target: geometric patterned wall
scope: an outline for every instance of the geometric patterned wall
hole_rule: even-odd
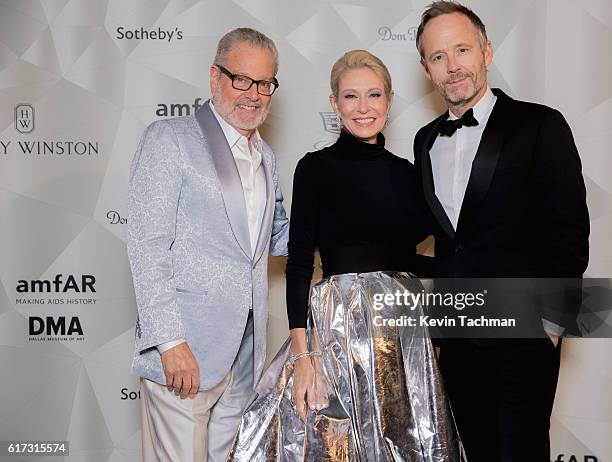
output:
[[[329,72],[334,61],[347,49],[364,48],[376,53],[390,68],[396,95],[386,135],[390,151],[412,159],[412,141],[417,129],[442,112],[441,102],[421,72],[414,42],[415,29],[426,1],[388,0],[334,1],[312,0],[0,0],[0,368],[3,372],[0,399],[0,440],[70,440],[70,461],[140,461],[140,440],[137,380],[130,375],[136,307],[125,248],[127,183],[130,162],[145,126],[160,116],[185,115],[209,96],[208,72],[219,36],[237,26],[257,27],[276,41],[280,54],[279,90],[262,133],[277,154],[282,186],[289,212],[293,171],[300,156],[333,141],[337,133],[328,119]],[[571,125],[582,158],[591,220],[591,253],[588,277],[612,277],[611,141],[612,136],[612,4],[606,0],[477,0],[466,2],[485,20],[495,53],[489,76],[491,83],[518,98],[547,104],[561,110]],[[561,460],[612,461],[612,340],[568,340],[564,346],[552,433],[553,455]],[[271,258],[270,357],[287,336],[282,258]]]

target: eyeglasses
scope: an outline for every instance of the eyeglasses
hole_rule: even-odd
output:
[[[257,91],[260,95],[271,96],[280,85],[275,77],[272,81],[264,80],[255,80],[247,76],[232,73],[221,65],[215,64],[218,69],[232,80],[232,87],[237,90],[246,91],[250,89],[253,84],[256,84]]]

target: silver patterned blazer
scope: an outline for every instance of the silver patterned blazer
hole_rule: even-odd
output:
[[[251,249],[244,196],[238,171],[227,141],[207,102],[192,116],[156,121],[145,130],[131,165],[128,214],[128,254],[131,266],[138,311],[135,329],[135,351],[132,369],[135,374],[165,385],[165,377],[157,345],[184,337],[199,363],[201,380],[200,390],[210,389],[219,382],[230,369],[239,348],[250,309],[254,312],[254,384],[259,380],[265,360],[268,311],[268,286],[267,275],[268,255],[286,255],[289,225],[282,203],[283,197],[278,182],[275,157],[269,146],[264,143],[263,156],[267,198],[258,242],[254,254]]]

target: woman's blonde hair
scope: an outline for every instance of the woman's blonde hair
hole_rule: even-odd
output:
[[[333,96],[337,99],[339,88],[339,80],[344,72],[351,69],[368,68],[375,72],[382,78],[384,85],[385,97],[390,98],[392,91],[392,83],[390,74],[384,63],[377,57],[371,53],[365,50],[352,50],[347,52],[335,62],[332,68],[330,79],[330,83]]]

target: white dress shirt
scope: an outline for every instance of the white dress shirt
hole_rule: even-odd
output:
[[[256,129],[248,139],[225,121],[216,111],[211,100],[210,108],[220,125],[227,141],[235,161],[242,185],[245,201],[251,248],[251,256],[254,257],[266,204],[266,181],[262,163],[262,139]],[[185,339],[179,339],[156,346],[160,354],[185,341]]]
[[[251,246],[251,254],[254,256],[266,203],[266,181],[262,163],[262,140],[257,130],[248,138],[242,135],[219,115],[211,102],[210,107],[224,133],[234,158],[242,184],[246,207]]]
[[[460,212],[472,167],[482,135],[497,98],[488,87],[486,92],[473,108],[474,118],[478,121],[478,125],[473,127],[464,126],[460,128],[450,137],[438,136],[433,145],[430,152],[435,191],[437,197],[443,207],[455,230],[456,230]],[[449,110],[449,119],[453,120],[459,118]]]

